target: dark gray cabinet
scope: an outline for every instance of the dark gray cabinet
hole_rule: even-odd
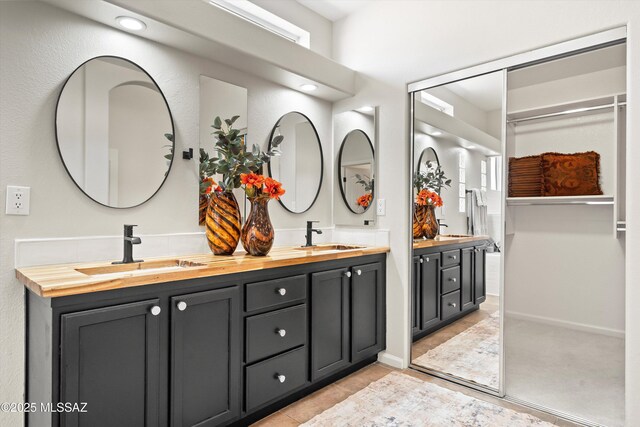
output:
[[[381,263],[366,264],[352,267],[351,294],[351,362],[357,362],[378,354],[384,347],[384,327],[385,313],[384,300],[384,280],[382,276],[383,272]]]
[[[350,312],[350,294],[349,289],[351,272],[345,268],[311,274],[311,341],[312,357],[311,376],[314,381],[339,370],[349,365],[349,350],[350,330],[349,326]]]
[[[60,401],[74,403],[86,402],[86,412],[70,412],[61,414],[62,424],[69,427],[74,426],[110,427],[115,425],[126,426],[157,426],[159,422],[159,358],[160,352],[159,329],[159,299],[152,299],[143,301],[65,314],[61,316],[61,346]]]
[[[215,426],[240,416],[240,385],[241,335],[240,294],[238,286],[171,297],[171,414],[172,426],[178,427],[197,426],[202,427]]]
[[[462,244],[454,244],[418,249],[414,250],[412,276],[412,332],[414,341],[421,338],[479,308],[480,303],[484,302],[486,298],[486,283],[485,274],[486,248],[489,241],[479,241]]]

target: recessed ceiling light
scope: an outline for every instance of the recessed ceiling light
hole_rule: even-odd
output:
[[[313,84],[304,84],[300,86],[301,89],[305,91],[313,91],[317,89],[318,87],[317,85]]]
[[[146,29],[146,24],[140,20],[132,17],[122,16],[118,16],[116,20],[120,26],[126,29],[134,31],[140,31]]]
[[[438,131],[435,131],[431,133],[431,136],[438,136],[442,135],[442,132]]]
[[[374,109],[374,107],[370,106],[364,106],[360,108],[359,107],[358,111],[365,112],[372,112]]]
[[[475,146],[474,145],[470,145],[466,148],[471,149],[475,149]]]

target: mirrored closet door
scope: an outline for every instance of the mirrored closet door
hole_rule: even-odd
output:
[[[412,205],[413,210],[412,329],[412,366],[417,369],[494,393],[499,395],[501,380],[501,353],[500,286],[502,231],[502,139],[505,72],[499,71],[413,92],[413,160]]]

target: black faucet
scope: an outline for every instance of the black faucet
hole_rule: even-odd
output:
[[[133,227],[136,227],[138,225],[124,225],[124,256],[122,261],[113,262],[113,264],[125,264],[132,263],[143,262],[143,260],[133,260],[133,245],[141,244],[141,238],[133,236]]]
[[[440,229],[443,227],[447,227],[448,229],[448,225],[444,223],[442,223],[440,219],[437,220],[438,224],[438,232],[440,235],[441,231]]]
[[[322,230],[317,229],[313,229],[313,223],[316,223],[320,221],[307,221],[306,232],[306,243],[305,247],[309,247],[314,246],[312,240],[313,233],[322,234]]]

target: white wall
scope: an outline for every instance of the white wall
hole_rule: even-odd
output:
[[[139,234],[200,232],[196,218],[198,194],[197,160],[184,161],[179,154],[188,147],[198,148],[199,75],[203,74],[249,88],[249,126],[256,140],[264,146],[273,125],[282,114],[292,110],[302,111],[313,120],[323,142],[327,158],[332,157],[331,130],[331,104],[319,99],[281,87],[241,71],[154,43],[37,2],[0,2],[0,178],[1,197],[4,201],[6,184],[31,186],[31,216],[0,216],[0,402],[18,402],[23,400],[24,362],[24,289],[14,277],[14,238],[120,235],[124,223],[140,224]],[[109,54],[129,58],[147,70],[154,78],[167,97],[175,123],[177,158],[164,186],[152,200],[138,208],[117,210],[100,206],[82,194],[67,175],[57,153],[54,132],[55,104],[63,82],[77,66],[91,57]],[[275,226],[302,227],[307,219],[321,219],[321,226],[331,225],[331,182],[325,181],[320,199],[306,215],[287,214],[276,202],[270,205]],[[0,426],[22,425],[22,414],[0,413]],[[332,166],[325,161],[325,178],[332,175]]]
[[[640,82],[637,78],[640,67],[640,3],[632,1],[499,1],[440,1],[418,2],[407,0],[379,0],[334,24],[333,54],[336,60],[368,76],[355,99],[380,105],[379,125],[381,146],[380,197],[387,198],[387,216],[380,219],[381,226],[391,228],[391,253],[388,277],[388,352],[393,360],[399,357],[407,364],[409,356],[409,317],[408,302],[409,264],[409,233],[406,222],[399,223],[398,218],[408,218],[409,194],[405,191],[408,175],[407,151],[408,107],[407,96],[401,91],[406,83],[621,25],[628,24],[628,69],[629,117],[640,115]],[[632,262],[640,258],[640,194],[629,184],[627,188],[626,289],[626,378],[627,420],[640,420],[640,361],[640,300],[640,264]],[[640,161],[640,121],[630,121],[627,150],[627,183],[640,182],[640,168],[635,167]],[[387,27],[394,31],[379,31]]]

